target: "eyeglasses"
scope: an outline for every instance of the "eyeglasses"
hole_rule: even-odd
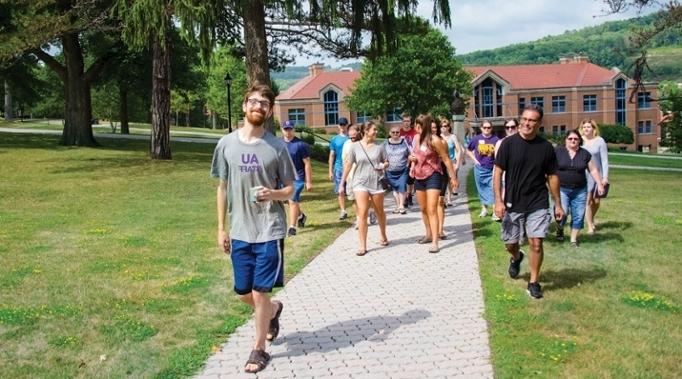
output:
[[[481,129],[492,129],[492,127],[481,127]]]
[[[508,130],[512,130],[517,128],[517,126],[505,126],[505,129]]]
[[[271,104],[268,100],[260,100],[253,98],[248,98],[247,101],[248,105],[252,107],[259,106],[263,109],[269,109]]]
[[[572,137],[570,138],[566,138],[566,140],[573,141],[579,141],[579,138]]]

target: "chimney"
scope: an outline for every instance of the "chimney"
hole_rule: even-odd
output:
[[[589,63],[589,59],[587,55],[581,54],[579,55],[575,55],[573,58],[573,62],[576,63]]]
[[[309,75],[312,77],[314,77],[318,75],[322,72],[324,71],[324,65],[320,63],[314,63],[309,66]]]

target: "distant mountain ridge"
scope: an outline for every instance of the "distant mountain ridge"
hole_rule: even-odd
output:
[[[560,35],[548,36],[535,41],[516,44],[494,49],[477,51],[456,57],[465,65],[539,64],[558,62],[560,57],[581,54],[587,55],[591,62],[607,68],[616,67],[631,76],[631,66],[636,56],[628,52],[628,37],[632,29],[650,26],[656,18],[656,13],[641,17],[618,21],[611,21],[598,25],[575,30],[567,31]],[[668,80],[682,81],[682,26],[667,31],[654,39],[649,50],[649,65],[653,72],[644,72],[645,80],[655,81]]]

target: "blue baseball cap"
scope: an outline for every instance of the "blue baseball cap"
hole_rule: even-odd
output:
[[[282,125],[282,129],[292,129],[294,128],[294,124],[293,121],[289,120],[286,120]]]
[[[338,124],[343,126],[344,125],[348,125],[349,123],[347,118],[343,117],[342,117],[338,119]]]

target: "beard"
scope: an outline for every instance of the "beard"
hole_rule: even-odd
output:
[[[260,127],[264,124],[266,119],[265,114],[260,111],[254,110],[251,111],[246,113],[246,118],[249,123],[254,126]]]

